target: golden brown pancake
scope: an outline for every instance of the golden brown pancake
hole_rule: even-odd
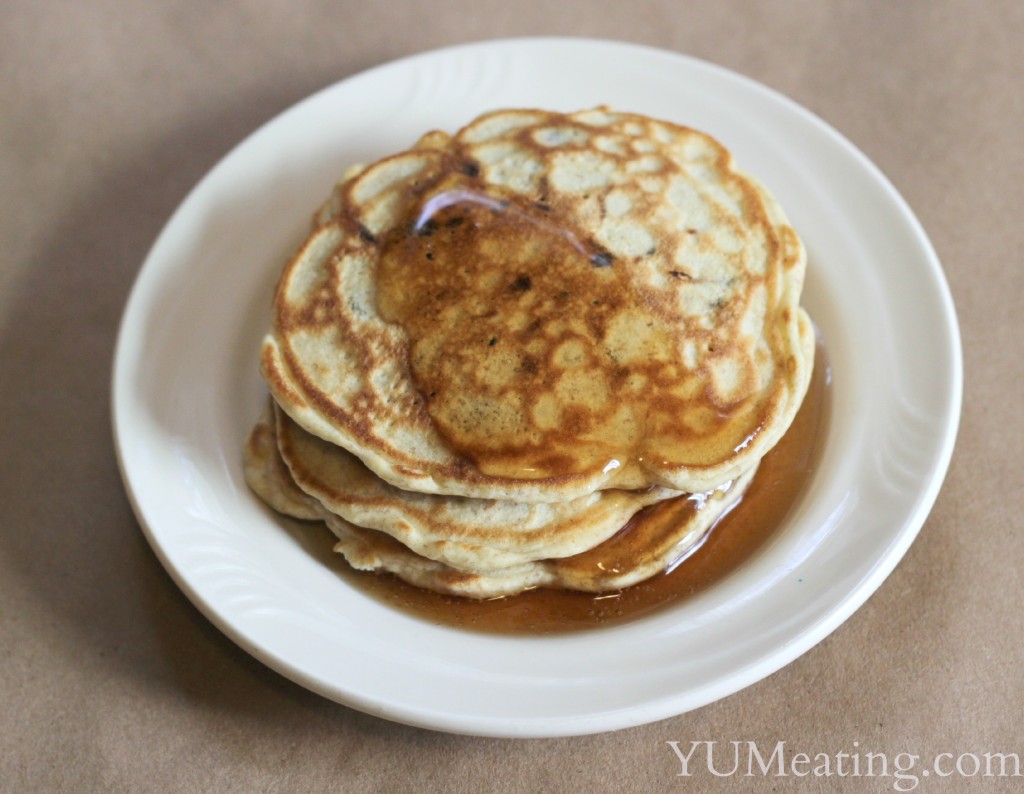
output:
[[[527,503],[419,493],[399,489],[378,478],[354,456],[306,432],[278,408],[276,428],[277,447],[296,486],[315,499],[328,511],[358,526],[385,532],[418,554],[462,570],[489,571],[539,559],[565,557],[590,549],[610,537],[644,506],[679,495],[677,491],[654,487],[639,491],[605,490],[560,503]]]
[[[484,567],[468,570],[417,554],[405,544],[381,531],[360,527],[327,510],[321,502],[297,487],[274,439],[274,427],[269,411],[254,427],[245,445],[245,475],[252,488],[275,510],[295,518],[323,520],[339,539],[335,547],[355,569],[392,573],[409,583],[439,592],[479,599],[511,595],[541,586],[598,592],[621,589],[650,577],[694,551],[716,521],[741,498],[753,477],[753,470],[707,494],[681,494],[646,507],[628,518],[613,535],[576,554],[552,559],[536,559],[500,567]]]
[[[317,215],[312,233],[281,276],[262,367],[276,402],[305,430],[352,453],[381,478],[404,490],[523,502],[561,502],[608,488],[706,491],[750,471],[788,427],[806,390],[813,358],[813,332],[798,302],[806,263],[802,245],[777,203],[763,187],[737,169],[728,151],[705,134],[649,118],[599,109],[566,115],[541,111],[500,111],[480,118],[451,137],[433,132],[412,149],[351,173]]]
[[[247,437],[243,447],[243,468],[246,482],[255,494],[276,511],[288,516],[304,520],[320,520],[324,512],[319,502],[301,490],[294,481],[278,449],[273,406],[269,403]]]
[[[335,516],[328,516],[327,525],[339,539],[335,547],[356,570],[392,573],[408,583],[437,592],[477,599],[503,597],[540,587],[566,589],[597,593],[613,591],[634,585],[666,570],[695,551],[717,521],[739,502],[756,473],[752,470],[706,494],[681,496],[658,503],[641,511],[615,535],[592,549],[570,557],[534,561],[491,571],[468,572],[419,556],[388,535],[353,525]]]

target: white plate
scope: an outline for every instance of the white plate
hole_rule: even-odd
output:
[[[833,129],[789,100],[737,74],[679,55],[631,45],[575,39],[491,41],[422,54],[347,79],[294,106],[243,141],[202,180],[169,221],[143,265],[123,318],[114,367],[113,419],[123,476],[140,522],[158,556],[184,592],[228,636],[267,665],[328,698],[385,718],[446,731],[503,736],[571,735],[621,728],[674,715],[719,699],[772,673],[817,643],[861,605],[897,564],[927,517],[947,468],[959,420],[962,374],[958,331],[952,301],[934,251],[911,211],[877,169]],[[742,167],[772,187],[810,251],[805,303],[824,335],[834,378],[832,412],[823,458],[807,495],[769,548],[730,578],[689,602],[624,626],[560,637],[520,638],[480,635],[433,626],[382,605],[345,585],[314,547],[320,544],[271,516],[246,490],[239,449],[264,395],[255,364],[274,282],[286,255],[300,240],[310,215],[347,165],[403,149],[429,128],[455,129],[485,110],[501,106],[534,106],[571,110],[602,103],[680,122],[708,131],[732,149]]]

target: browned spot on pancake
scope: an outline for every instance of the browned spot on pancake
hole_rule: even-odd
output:
[[[438,574],[438,578],[443,582],[449,585],[457,585],[471,582],[480,578],[480,576],[476,574],[448,569]]]

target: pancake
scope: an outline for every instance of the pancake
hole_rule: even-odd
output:
[[[356,570],[392,573],[412,585],[442,593],[476,599],[485,599],[509,596],[540,587],[576,590],[595,593],[615,591],[637,584],[677,564],[698,548],[717,520],[737,504],[756,473],[750,471],[708,493],[696,495],[682,495],[643,509],[613,537],[592,549],[570,557],[537,561],[488,572],[466,572],[420,556],[386,534],[355,526],[335,516],[327,517],[327,525],[339,539],[335,547]]]
[[[486,570],[465,570],[420,555],[386,533],[356,525],[328,511],[318,500],[303,491],[296,485],[274,439],[274,427],[271,412],[267,411],[251,432],[245,444],[245,476],[253,490],[276,511],[298,519],[324,521],[339,539],[335,547],[356,570],[389,572],[414,585],[444,593],[478,599],[507,596],[538,587],[552,587],[594,592],[617,590],[639,582],[664,570],[696,549],[715,522],[738,502],[754,476],[753,470],[707,494],[679,494],[642,509],[624,522],[612,536],[577,554],[555,559],[539,559]]]
[[[789,427],[807,387],[815,349],[810,321],[798,304],[805,268],[805,251],[778,204],[760,184],[737,169],[728,150],[701,132],[644,117],[599,109],[570,114],[525,110],[498,111],[478,119],[452,136],[432,132],[414,148],[352,171],[317,214],[309,237],[284,270],[275,299],[272,326],[263,346],[262,369],[276,403],[306,431],[350,452],[386,482],[404,490],[519,502],[564,502],[604,489],[666,488],[689,492],[706,492],[751,470]]]
[[[615,533],[642,507],[680,494],[676,491],[655,487],[639,491],[605,490],[560,503],[527,503],[419,493],[399,489],[378,478],[354,456],[306,432],[278,408],[276,430],[278,450],[295,484],[306,494],[315,498],[327,511],[361,527],[378,530],[388,534],[419,555],[468,571],[489,571],[539,559],[565,557],[590,549]]]
[[[320,503],[297,486],[278,450],[273,405],[268,403],[262,415],[251,430],[243,446],[243,469],[246,482],[254,493],[268,505],[279,513],[302,520],[320,520],[324,513]]]

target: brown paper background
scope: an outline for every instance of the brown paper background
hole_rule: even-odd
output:
[[[250,0],[142,3],[6,0],[0,6],[0,678],[0,791],[476,791],[817,790],[892,790],[894,780],[716,778],[698,766],[687,780],[665,741],[756,741],[765,749],[783,739],[791,752],[975,753],[1024,751],[1024,583],[1024,502],[1017,484],[1022,471],[1024,176],[1024,5],[1011,1],[746,2],[470,0],[446,3]],[[118,478],[109,426],[109,375],[119,315],[148,246],[191,186],[249,131],[318,88],[393,58],[448,44],[500,36],[563,34],[623,39],[694,55],[737,70],[794,98],[844,133],[890,177],[928,230],[952,287],[963,332],[966,381],[959,443],[936,507],[904,561],[865,606],[821,644],[767,680],[696,712],[637,728],[581,738],[519,741],[452,736],[392,724],[328,702],[268,670],[212,627],[170,581],[139,531]],[[976,790],[1016,791],[1024,780],[976,779]],[[921,780],[920,790],[963,790],[967,782],[954,778]]]

